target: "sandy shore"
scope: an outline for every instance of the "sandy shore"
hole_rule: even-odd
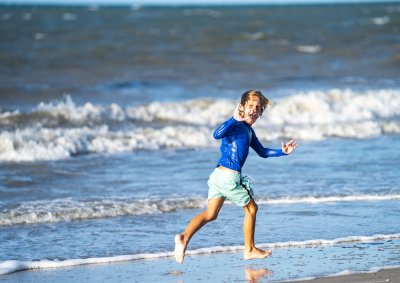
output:
[[[359,273],[355,274],[338,276],[330,277],[326,277],[310,280],[294,281],[297,283],[301,282],[308,283],[312,282],[319,283],[374,283],[387,282],[396,283],[400,282],[400,268],[393,268],[391,269],[384,269],[376,272],[370,273]]]
[[[0,275],[0,282],[24,282],[33,283],[40,282],[44,283],[95,282],[142,282],[171,282],[175,283],[206,282],[283,282],[302,280],[296,282],[325,282],[336,283],[361,282],[365,283],[392,282],[400,282],[400,268],[386,269],[375,272],[368,272],[382,266],[400,267],[400,240],[385,241],[370,243],[354,243],[339,245],[274,248],[272,256],[265,259],[247,261],[243,259],[243,251],[197,254],[193,254],[186,257],[183,264],[177,264],[172,257],[96,264],[22,271],[4,275]],[[356,273],[356,274],[333,277],[325,277],[334,274],[349,274]]]
[[[231,281],[225,281],[226,274],[221,275],[221,273],[212,275],[208,272],[204,272],[203,276],[199,277],[197,272],[191,275],[178,270],[174,270],[163,274],[149,273],[145,276],[141,274],[136,273],[134,268],[129,271],[129,267],[137,263],[120,263],[109,265],[100,265],[80,267],[74,269],[68,268],[57,270],[27,271],[3,276],[0,276],[0,282],[24,282],[28,283],[41,282],[93,282],[131,282],[174,282],[178,283],[203,282],[236,282],[257,283],[268,282],[325,283],[382,283],[386,282],[395,283],[400,283],[400,268],[386,269],[371,273],[360,273],[354,274],[303,280],[286,281],[274,280],[272,271],[265,269],[257,269],[247,268],[242,272],[241,276],[229,276]]]

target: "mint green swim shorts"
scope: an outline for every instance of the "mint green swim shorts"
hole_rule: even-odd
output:
[[[253,192],[249,181],[243,177],[239,173],[231,172],[217,168],[216,167],[210,176],[208,182],[209,189],[208,194],[208,200],[215,198],[223,197],[229,200],[235,204],[242,207],[247,205],[253,197]]]

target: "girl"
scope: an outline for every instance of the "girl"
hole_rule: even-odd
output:
[[[254,243],[254,235],[256,219],[256,215],[258,207],[253,198],[253,192],[249,182],[241,174],[241,170],[246,160],[249,151],[249,147],[253,148],[259,156],[264,158],[271,157],[277,157],[289,154],[295,150],[298,145],[292,140],[285,144],[282,143],[282,148],[278,150],[265,148],[260,143],[252,127],[268,105],[269,101],[260,91],[250,90],[242,94],[241,100],[235,111],[234,116],[216,128],[213,134],[214,138],[218,139],[222,139],[221,148],[221,157],[215,169],[210,176],[208,182],[209,189],[208,194],[208,206],[206,210],[194,217],[188,225],[183,233],[175,236],[175,249],[174,254],[175,260],[179,263],[183,262],[186,248],[192,236],[203,226],[207,223],[216,219],[226,198],[238,206],[244,207],[245,215],[243,226],[244,238],[244,259],[266,258],[273,253],[269,250],[265,251],[257,248]]]

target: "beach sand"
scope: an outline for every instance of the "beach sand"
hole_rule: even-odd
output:
[[[177,264],[172,257],[109,263],[103,264],[82,265],[73,267],[66,267],[54,269],[42,269],[18,272],[0,276],[0,281],[15,282],[130,282],[260,282],[283,282],[295,280],[312,280],[312,282],[400,282],[400,268],[385,269],[378,271],[382,267],[400,267],[400,240],[391,240],[377,243],[353,243],[337,245],[273,248],[273,254],[270,258],[248,261],[242,259],[243,254],[240,249],[232,252],[210,253],[202,254],[190,251],[183,264]],[[344,275],[337,277],[322,278],[334,274]],[[346,275],[352,273],[356,274]]]
[[[393,268],[389,269],[385,269],[370,273],[361,273],[346,275],[317,278],[313,280],[306,280],[294,281],[298,283],[304,282],[313,283],[349,283],[347,282],[356,283],[368,283],[393,282],[397,283],[400,282],[400,268]]]

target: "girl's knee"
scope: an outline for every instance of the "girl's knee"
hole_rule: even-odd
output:
[[[210,212],[206,211],[205,216],[205,217],[208,222],[213,221],[217,219],[218,213],[216,212]]]
[[[250,211],[252,214],[256,214],[258,210],[258,206],[254,201],[253,204],[250,209]]]
[[[246,212],[251,214],[254,215],[256,214],[258,210],[258,206],[252,198],[249,203],[245,206],[245,210]]]

